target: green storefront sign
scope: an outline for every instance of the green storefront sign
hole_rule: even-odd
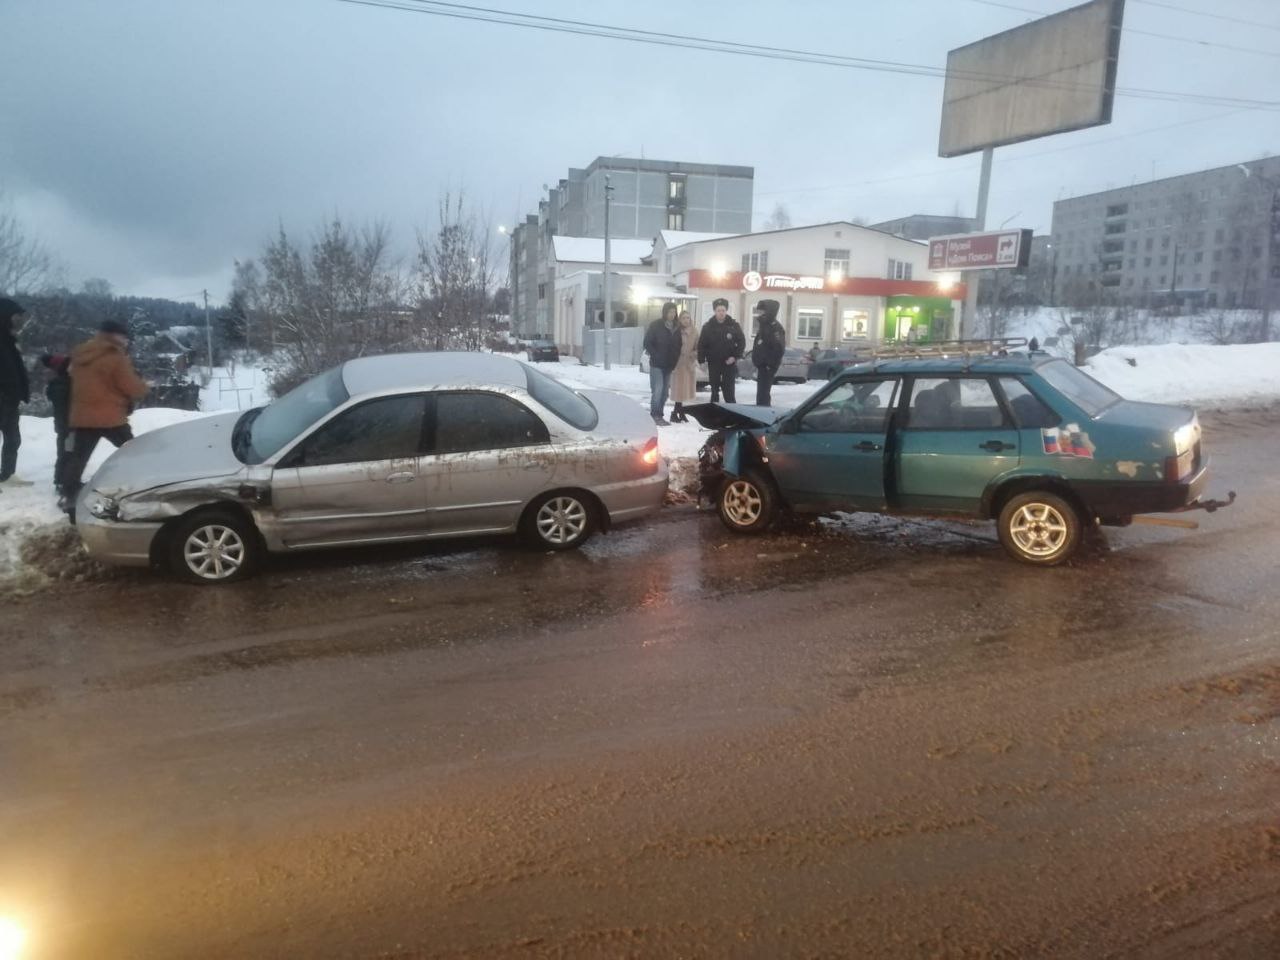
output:
[[[883,337],[885,341],[898,341],[923,342],[951,339],[954,313],[951,300],[942,298],[894,296],[887,298]]]

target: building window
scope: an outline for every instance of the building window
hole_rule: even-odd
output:
[[[1160,285],[1162,288],[1167,285],[1167,275],[1160,275]]]
[[[1153,249],[1154,238],[1148,237],[1145,242],[1145,250],[1149,252]]]
[[[767,251],[762,251],[742,255],[742,272],[756,271],[763,273],[768,271],[768,256]]]
[[[672,211],[668,213],[667,222],[667,230],[683,231],[684,227],[684,212]]]
[[[1225,233],[1223,229],[1220,228],[1215,230],[1215,234],[1214,239],[1216,244],[1223,244],[1225,237]]]
[[[1213,270],[1210,274],[1210,284],[1216,284],[1219,282],[1220,274],[1218,270]]]
[[[1152,257],[1144,257],[1144,267],[1150,268],[1152,264]]]
[[[820,309],[802,308],[797,311],[797,339],[807,339],[820,340],[822,336],[822,330],[824,315],[824,311]]]
[[[1195,273],[1193,282],[1197,287],[1201,284],[1202,280],[1202,273]]]
[[[846,340],[864,338],[868,336],[870,319],[867,311],[859,310],[843,310],[841,315],[842,323],[842,339]]]
[[[1194,255],[1194,262],[1198,264],[1203,262],[1203,251],[1196,251]]]
[[[678,201],[684,200],[686,195],[686,179],[682,176],[673,175],[669,178],[668,189],[668,194],[669,200]]]
[[[912,264],[909,262],[890,259],[888,262],[888,269],[887,276],[889,279],[902,280],[912,280]]]
[[[1218,263],[1222,262],[1222,258],[1223,251],[1220,249],[1216,249],[1213,254],[1213,262]]]
[[[1261,258],[1262,254],[1262,248],[1260,245],[1254,244],[1251,251],[1252,254],[1252,258],[1256,260]]]
[[[846,249],[826,248],[824,256],[824,275],[829,276],[836,274],[843,277],[848,275],[849,269],[850,251]]]
[[[538,299],[540,300],[545,299],[545,283],[538,283]]]
[[[1170,246],[1171,238],[1167,235],[1161,238],[1161,250],[1167,250]]]
[[[1162,255],[1160,258],[1160,266],[1167,266],[1168,262],[1168,255]]]

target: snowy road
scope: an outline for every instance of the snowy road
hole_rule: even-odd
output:
[[[1108,533],[1108,546],[1066,569],[1033,571],[1006,560],[989,527],[884,519],[751,540],[729,537],[713,517],[674,507],[650,524],[623,528],[574,554],[541,557],[504,545],[472,543],[289,559],[242,586],[202,591],[131,571],[6,602],[0,641],[0,912],[22,918],[38,957],[318,958],[720,956],[1261,958],[1280,955],[1280,591],[1280,411],[1205,416],[1217,496],[1234,487],[1241,501],[1190,532],[1140,526]]]

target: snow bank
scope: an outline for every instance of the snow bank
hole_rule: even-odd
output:
[[[1268,402],[1280,398],[1280,343],[1220,346],[1179,344],[1110,348],[1091,358],[1082,369],[1128,399],[1165,403],[1186,404],[1200,407],[1237,405],[1252,402]]]
[[[191,373],[192,379],[201,384],[200,399],[200,410],[207,412],[230,410],[246,410],[269,403],[271,399],[270,388],[272,369],[249,364],[235,364],[231,366],[214,367],[211,378],[205,368],[198,368]]]
[[[67,525],[66,517],[56,507],[56,495],[53,489],[53,471],[56,454],[56,444],[52,418],[20,417],[22,444],[19,451],[18,478],[33,481],[31,486],[0,485],[0,581],[15,576],[22,566],[21,553],[23,543],[34,534]],[[174,423],[196,418],[207,414],[161,408],[146,408],[135,411],[130,420],[136,435]],[[100,442],[84,473],[86,481],[115,449],[106,441]]]

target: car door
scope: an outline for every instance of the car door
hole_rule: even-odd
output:
[[[977,515],[980,511],[983,494],[993,479],[1017,467],[1020,457],[1020,439],[1018,430],[986,377],[958,375],[914,378],[908,407],[895,440],[894,488],[890,499],[894,506],[915,511]]]
[[[451,391],[432,394],[428,454],[421,461],[429,520],[433,535],[504,532],[515,529],[524,506],[536,495],[553,487],[557,471],[557,452],[545,423],[532,409],[509,395],[485,391]]]
[[[424,490],[419,477],[419,458],[424,445],[425,394],[407,394],[371,399],[342,410],[288,451],[271,473],[271,504],[282,541],[289,548],[418,538],[427,535]]]
[[[766,434],[769,465],[786,500],[794,507],[816,509],[879,510],[885,505],[885,449],[889,417],[896,401],[899,380],[894,377],[873,376],[842,381],[821,395],[813,404]]]

